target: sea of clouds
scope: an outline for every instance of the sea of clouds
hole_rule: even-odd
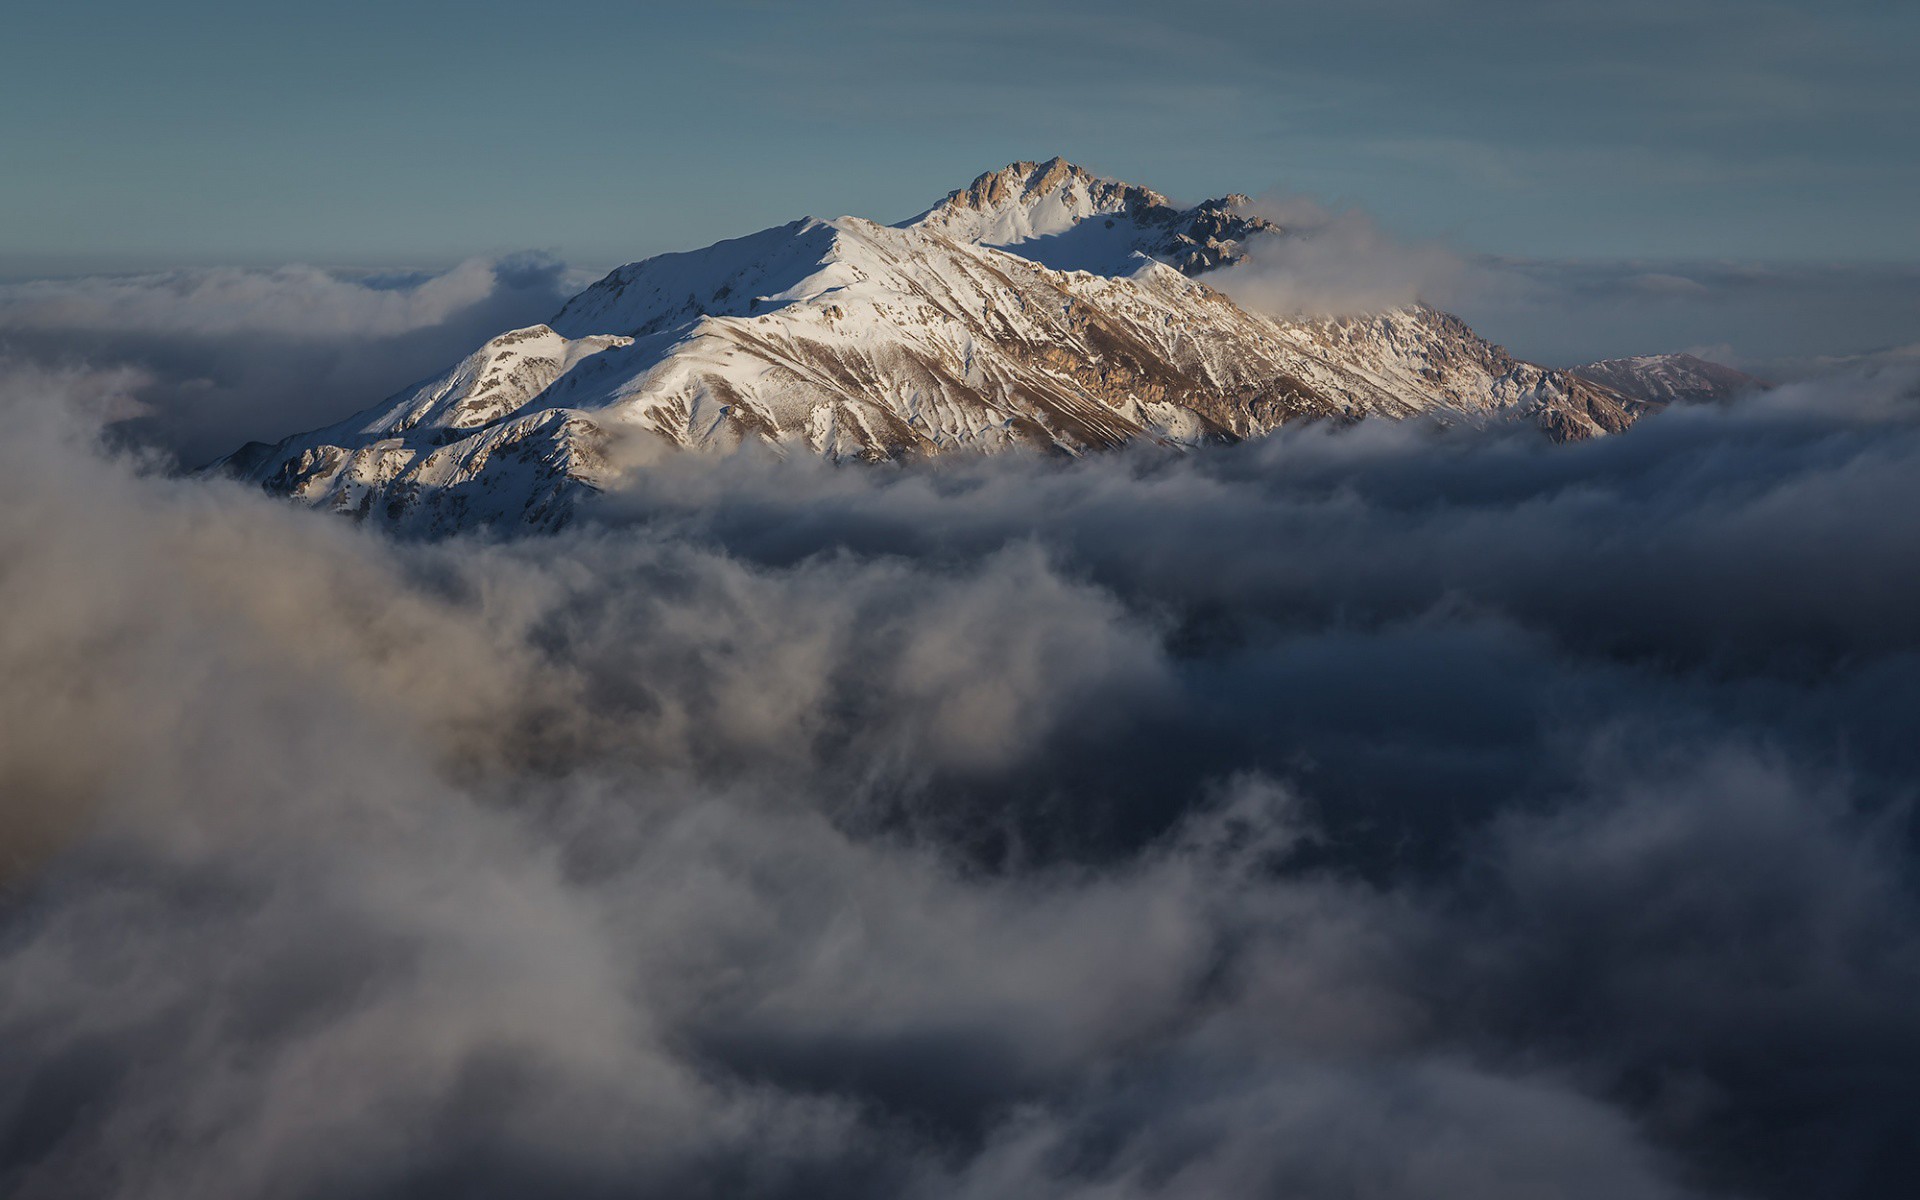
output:
[[[1913,786],[1920,772],[1920,372],[1898,361],[1648,419],[1621,438],[1557,447],[1527,432],[1366,423],[1185,456],[1121,453],[1067,464],[1017,456],[875,470],[752,456],[654,462],[555,537],[402,541],[171,466],[311,419],[327,390],[289,386],[274,349],[296,343],[346,373],[355,341],[392,350],[379,391],[460,355],[482,336],[545,316],[558,268],[482,264],[440,296],[299,277],[350,338],[323,337],[239,285],[227,332],[156,305],[139,344],[15,336],[0,400],[0,1192],[28,1197],[686,1196],[1868,1197],[1895,1194],[1920,1171],[1920,901]],[[207,362],[260,364],[193,393]],[[174,281],[215,312],[206,280]]]

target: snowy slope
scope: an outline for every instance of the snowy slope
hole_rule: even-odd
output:
[[[1288,419],[1441,414],[1463,421],[1528,416],[1559,438],[1579,438],[1625,428],[1645,407],[1599,384],[1515,360],[1445,313],[1419,306],[1365,318],[1282,322],[1249,312],[1193,276],[1236,258],[1243,237],[1273,227],[1239,213],[1234,196],[1182,211],[1149,190],[1095,177],[1060,160],[993,171],[913,220],[891,227],[854,217],[802,220],[688,253],[663,255],[619,268],[568,302],[548,324],[501,334],[445,374],[329,428],[238,451],[224,466],[283,496],[429,533],[493,524],[545,527],[564,522],[579,495],[618,483],[608,446],[617,439],[697,451],[726,451],[751,441],[837,459],[880,459],[1031,447],[1073,455],[1140,440],[1182,446],[1261,436]]]

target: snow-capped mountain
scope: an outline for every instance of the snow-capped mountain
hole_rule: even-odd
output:
[[[1158,194],[1054,160],[993,171],[901,225],[808,218],[691,252],[668,254],[620,267],[572,299],[547,324],[500,334],[449,371],[333,426],[236,452],[220,465],[283,496],[429,533],[492,524],[544,527],[565,522],[576,498],[618,483],[616,441],[720,452],[753,442],[840,459],[885,459],[1030,446],[1071,455],[1141,441],[1183,446],[1261,436],[1289,419],[1439,414],[1459,421],[1524,416],[1563,440],[1621,430],[1647,405],[1576,375],[1518,361],[1450,316],[1422,305],[1355,319],[1277,320],[1248,311],[1195,277],[1238,261],[1256,239],[1287,236],[1232,196],[1180,210]]]
[[[1727,399],[1750,390],[1767,386],[1764,382],[1737,369],[1682,353],[1603,360],[1571,368],[1574,374],[1632,398],[1657,404],[1710,402]]]

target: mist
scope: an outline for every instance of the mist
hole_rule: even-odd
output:
[[[1209,281],[1249,310],[1285,318],[1365,315],[1424,301],[1438,302],[1451,293],[1468,266],[1465,257],[1438,241],[1417,242],[1393,236],[1365,211],[1354,207],[1330,208],[1309,197],[1279,194],[1265,195],[1247,207],[1248,213],[1274,223],[1279,229],[1255,235],[1243,249],[1245,256]]]
[[[1252,201],[1247,210],[1279,225],[1279,231],[1249,238],[1241,260],[1209,276],[1208,281],[1250,310],[1285,319],[1357,316],[1418,303],[1432,304],[1463,317],[1476,331],[1526,360],[1560,368],[1637,355],[1689,353],[1775,381],[1824,378],[1845,367],[1894,366],[1914,356],[1913,330],[1920,325],[1920,270],[1902,263],[1701,261],[1673,259],[1557,260],[1486,254],[1444,237],[1414,238],[1395,233],[1365,209],[1274,191]]]
[[[1920,401],[1911,369],[1867,370],[1647,419],[1625,436],[1560,447],[1521,432],[1362,422],[1198,454],[1122,453],[1065,464],[1018,456],[891,469],[692,455],[637,469],[559,536],[402,542],[217,481],[182,478],[108,428],[134,385],[123,367],[12,367],[0,464],[0,845],[0,1177],[8,1194],[1006,1196],[1885,1196],[1920,1168],[1902,1118],[1920,1099],[1913,717],[1920,709]]]

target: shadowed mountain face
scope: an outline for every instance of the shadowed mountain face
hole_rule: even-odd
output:
[[[1629,397],[1654,404],[1713,402],[1767,386],[1762,380],[1727,366],[1682,353],[1603,360],[1572,368],[1571,373]]]
[[[659,256],[619,268],[568,302],[548,324],[502,333],[446,373],[328,428],[236,452],[223,465],[283,496],[429,534],[479,527],[546,528],[566,523],[579,496],[618,486],[622,471],[666,449],[728,451],[755,444],[839,459],[893,459],[1030,447],[1071,456],[1138,442],[1183,447],[1261,437],[1289,420],[1435,415],[1446,421],[1530,420],[1561,441],[1621,431],[1650,406],[1599,381],[1518,361],[1447,314],[1419,305],[1364,317],[1280,320],[1249,311],[1204,283],[1205,274],[1242,260],[1248,240],[1288,236],[1233,195],[1183,210],[1152,190],[1095,176],[1060,159],[991,171],[919,216],[891,228],[856,217],[805,219],[691,252]]]

